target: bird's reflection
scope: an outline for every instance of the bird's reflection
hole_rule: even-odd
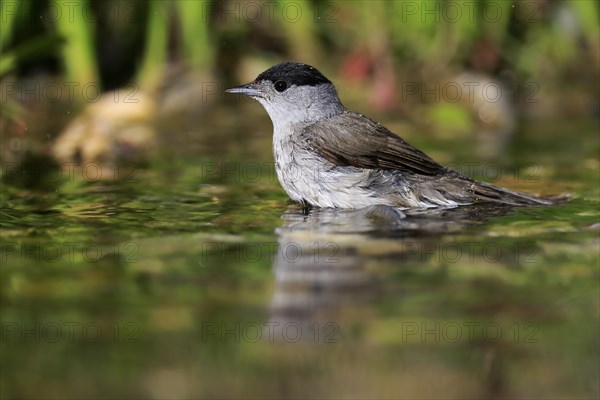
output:
[[[505,207],[493,206],[411,211],[403,211],[387,206],[374,206],[356,210],[332,209],[290,209],[282,215],[283,225],[277,229],[278,251],[274,260],[275,289],[271,305],[271,323],[281,329],[292,323],[305,332],[315,328],[315,324],[327,324],[352,314],[359,318],[360,310],[379,294],[383,287],[382,280],[390,266],[401,267],[403,263],[422,261],[428,254],[420,249],[431,248],[444,236],[463,231],[467,227],[483,223],[488,217],[506,214],[510,209]]]

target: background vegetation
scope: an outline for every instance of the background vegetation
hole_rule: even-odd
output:
[[[437,77],[450,69],[459,70],[467,68],[497,74],[508,70],[521,80],[551,81],[560,84],[575,75],[598,72],[599,32],[599,7],[596,1],[526,1],[482,0],[475,2],[447,1],[280,1],[267,4],[256,1],[207,1],[193,0],[167,1],[79,0],[75,1],[2,1],[1,52],[0,74],[5,77],[9,74],[22,78],[44,73],[61,76],[68,80],[80,82],[100,82],[105,90],[113,89],[135,80],[149,86],[160,80],[168,64],[183,63],[195,69],[211,70],[220,78],[231,79],[246,59],[259,59],[267,65],[270,61],[290,58],[316,64],[325,70],[342,72],[345,79],[366,79],[390,69],[395,73],[404,72],[402,79]]]

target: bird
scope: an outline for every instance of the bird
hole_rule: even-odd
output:
[[[550,199],[513,191],[487,183],[476,181],[452,169],[444,167],[388,129],[376,122],[343,106],[335,85],[316,68],[306,64],[288,61],[277,64],[260,73],[253,82],[227,89],[225,92],[245,95],[259,102],[267,112],[273,124],[273,152],[276,174],[281,185],[293,201],[311,207],[356,209],[381,205],[404,209],[450,208],[484,202],[489,202],[515,206],[553,205]]]

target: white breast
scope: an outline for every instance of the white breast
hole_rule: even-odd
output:
[[[373,178],[373,170],[350,167],[339,167],[334,165],[303,146],[299,141],[296,133],[300,132],[301,127],[275,126],[273,148],[276,172],[281,185],[291,198],[296,201],[306,201],[314,206],[325,207],[359,208],[377,204],[393,205],[391,200],[375,196],[369,188]]]

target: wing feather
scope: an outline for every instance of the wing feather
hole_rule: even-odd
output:
[[[350,166],[368,169],[376,169],[406,170],[416,173],[426,175],[435,175],[445,172],[445,168],[438,164],[423,152],[415,148],[381,125],[359,114],[352,112],[345,112],[306,127],[303,133],[303,139],[307,141],[312,150],[327,160],[337,165]]]

